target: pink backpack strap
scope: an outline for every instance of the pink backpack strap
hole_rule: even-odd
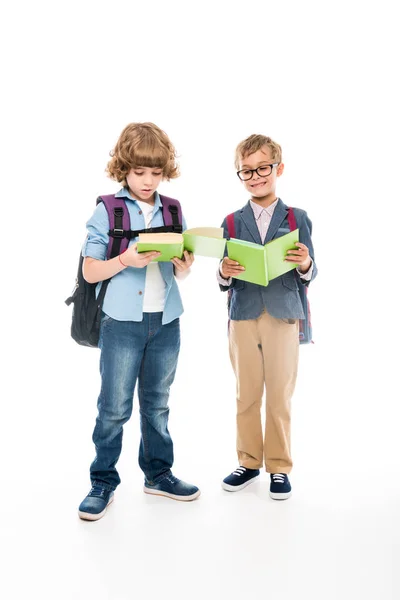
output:
[[[288,211],[288,220],[290,231],[295,231],[293,230],[297,229],[297,225],[296,220],[293,209],[291,206]]]
[[[229,238],[235,238],[236,233],[235,232],[234,213],[232,213],[227,216],[226,220],[227,224]],[[230,305],[232,294],[232,289],[229,289],[228,292],[227,302],[228,308],[228,314],[229,312]],[[230,321],[229,317],[228,320],[228,332],[229,334]]]
[[[303,308],[306,315],[306,319],[299,319],[299,339],[300,343],[307,342],[315,343],[311,339],[305,339],[311,337],[312,326],[311,321],[311,316],[310,305],[308,299],[308,288],[302,285],[300,289]],[[288,219],[289,227],[291,231],[297,229],[297,225],[295,215],[292,207],[290,207],[288,211]]]
[[[229,237],[231,238],[235,238],[236,234],[235,232],[234,213],[232,213],[228,215],[226,219],[227,223]]]

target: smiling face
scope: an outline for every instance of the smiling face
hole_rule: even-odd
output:
[[[154,204],[154,194],[163,177],[163,171],[161,168],[151,167],[133,167],[126,176],[126,180],[131,194],[134,198],[146,202],[150,204]]]
[[[267,176],[261,176],[254,171],[251,178],[242,182],[247,191],[251,194],[252,200],[265,206],[273,203],[276,199],[275,189],[276,189],[277,178],[282,175],[284,168],[284,164],[280,163],[272,168],[272,172]],[[248,169],[253,170],[259,168],[265,167],[279,161],[273,158],[271,149],[264,145],[262,148],[253,153],[240,158],[237,170],[242,171]]]

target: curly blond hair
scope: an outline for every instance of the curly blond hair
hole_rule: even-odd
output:
[[[236,169],[239,169],[239,164],[240,160],[256,152],[265,146],[267,146],[271,151],[271,159],[279,163],[282,163],[282,150],[280,145],[272,140],[271,138],[263,135],[253,134],[238,144],[235,153],[235,165]]]
[[[144,123],[132,123],[126,126],[122,132],[114,148],[110,153],[111,159],[107,165],[106,172],[110,178],[127,186],[126,176],[132,168],[143,167],[159,168],[163,170],[163,178],[169,180],[179,177],[179,169],[176,159],[176,151],[166,133],[154,124],[150,122]]]

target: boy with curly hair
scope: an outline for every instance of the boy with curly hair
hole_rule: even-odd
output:
[[[173,444],[168,429],[168,403],[170,387],[175,375],[180,345],[180,318],[183,308],[176,279],[186,277],[193,260],[193,255],[185,251],[184,259],[175,258],[169,263],[150,262],[160,253],[148,252],[138,254],[136,239],[131,240],[128,249],[117,257],[105,260],[109,238],[109,219],[104,204],[100,203],[87,223],[88,235],[82,252],[84,257],[83,274],[88,283],[99,283],[112,277],[104,300],[99,342],[100,356],[101,389],[98,401],[98,414],[93,434],[96,456],[90,467],[92,488],[79,507],[79,517],[86,520],[98,520],[104,515],[120,482],[116,466],[122,447],[123,426],[131,416],[134,391],[138,380],[141,437],[139,451],[139,464],[144,474],[144,492],[183,501],[193,500],[201,494],[198,488],[175,477],[171,471],[173,463]],[[128,209],[133,230],[163,226],[162,206],[157,189],[163,179],[169,180],[179,175],[175,149],[165,132],[152,123],[131,123],[122,131],[107,167],[109,176],[124,186],[115,196],[124,199]]]

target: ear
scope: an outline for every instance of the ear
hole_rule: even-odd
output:
[[[279,177],[283,174],[284,168],[284,163],[280,163],[277,168],[277,176]]]

